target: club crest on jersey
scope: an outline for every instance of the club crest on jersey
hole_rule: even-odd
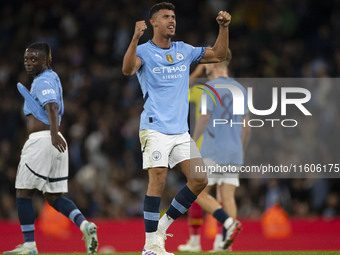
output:
[[[159,161],[161,159],[162,155],[159,151],[154,151],[152,154],[152,159],[155,161]]]
[[[173,57],[169,54],[166,54],[166,59],[169,63],[173,63],[174,61]]]
[[[180,53],[177,53],[176,58],[179,60],[183,60],[184,56]]]

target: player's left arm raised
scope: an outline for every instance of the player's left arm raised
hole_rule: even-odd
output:
[[[229,25],[231,21],[231,16],[228,12],[224,11],[220,11],[217,16],[216,20],[219,25],[219,33],[215,43],[213,47],[211,48],[207,47],[204,55],[200,61],[200,63],[210,63],[221,62],[225,60],[227,55],[227,53],[229,46]]]

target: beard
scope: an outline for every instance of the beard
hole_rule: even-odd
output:
[[[167,34],[167,38],[172,39],[175,37],[175,33],[173,34]]]

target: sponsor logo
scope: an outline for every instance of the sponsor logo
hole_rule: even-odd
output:
[[[153,73],[157,73],[162,74],[167,73],[184,72],[188,69],[187,68],[185,65],[181,65],[181,66],[163,67],[157,67],[153,68]]]
[[[47,90],[42,90],[42,95],[53,94],[55,94],[55,91],[52,89],[45,89]]]

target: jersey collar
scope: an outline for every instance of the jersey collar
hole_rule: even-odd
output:
[[[157,45],[156,44],[151,41],[153,40],[149,40],[149,43],[153,46],[160,49],[165,50],[169,50],[172,46],[172,41],[169,48],[162,48]]]

